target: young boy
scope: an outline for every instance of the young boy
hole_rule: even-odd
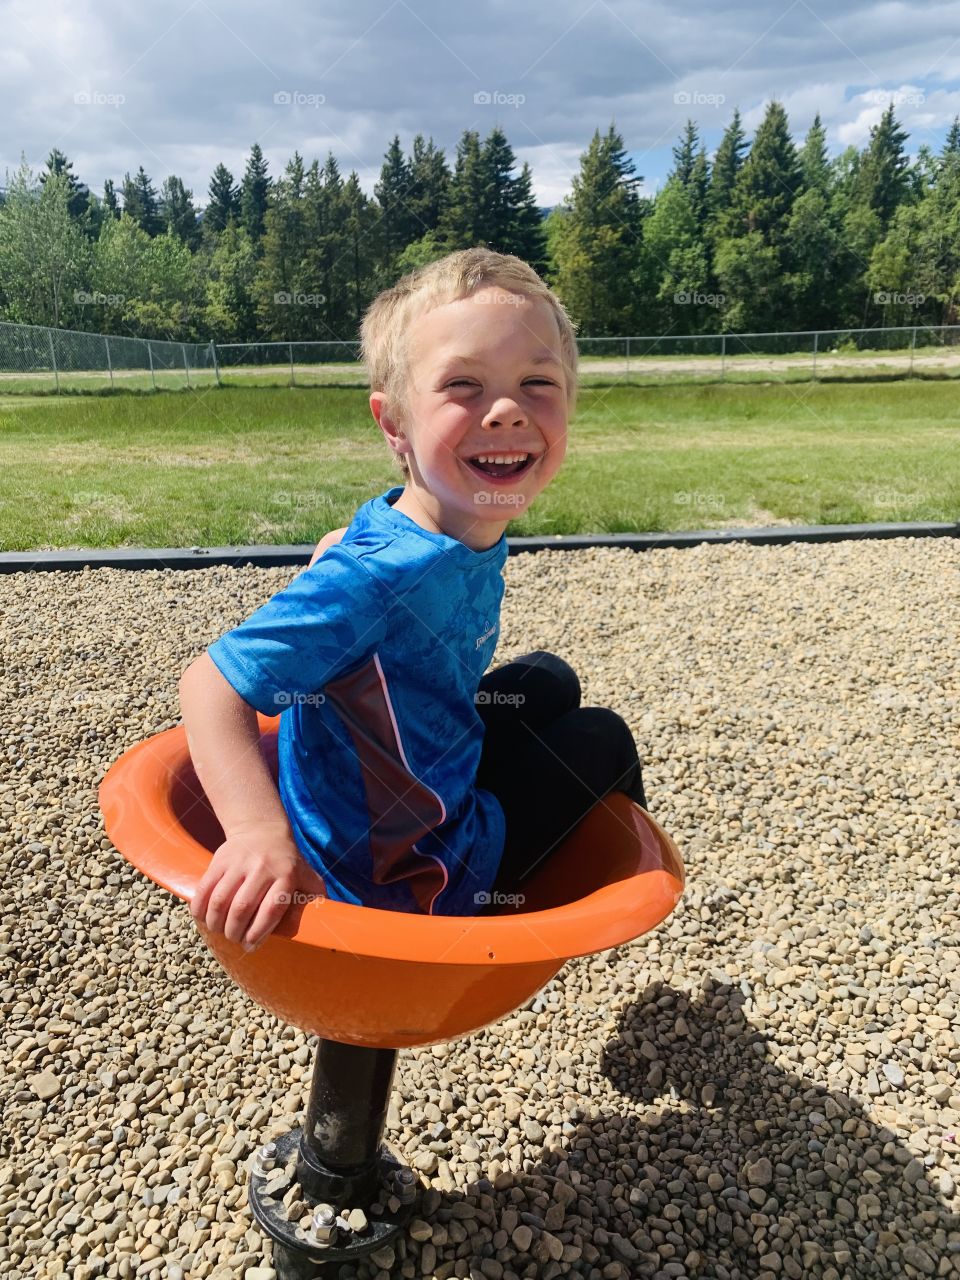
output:
[[[187,668],[179,685],[192,762],[226,835],[190,902],[193,917],[251,951],[279,924],[290,902],[305,894],[387,909],[430,914],[476,914],[506,887],[515,887],[609,790],[618,788],[646,806],[635,743],[623,719],[605,708],[581,708],[577,674],[560,658],[538,650],[485,675],[497,645],[508,521],[522,513],[557,473],[565,455],[568,418],[575,404],[577,351],[574,329],[562,305],[532,269],[516,257],[478,248],[456,252],[408,275],[376,298],[362,321],[362,346],[371,381],[370,408],[406,481],[362,505],[347,528],[325,535],[307,570]],[[278,790],[260,749],[255,710],[280,717]]]

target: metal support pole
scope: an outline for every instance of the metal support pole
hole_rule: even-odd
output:
[[[818,343],[819,333],[814,333],[813,358],[813,368],[812,372],[813,380],[817,380],[817,365]]]
[[[182,350],[187,386],[191,390],[191,386],[189,374],[189,369],[187,359],[186,345],[182,343]]]
[[[295,386],[295,381],[293,359],[292,342],[288,343],[288,348],[290,372],[290,386]]]
[[[59,377],[53,340],[52,331],[48,329],[47,331],[53,369],[55,377],[56,388],[58,396],[61,394],[60,389]]]
[[[106,358],[110,377],[111,390],[114,390],[114,379],[112,362],[110,356],[109,337],[105,337]]]
[[[415,1172],[399,1162],[381,1142],[398,1054],[396,1049],[365,1048],[320,1038],[317,1045],[311,1090],[303,1128],[288,1132],[258,1151],[253,1158],[248,1198],[254,1217],[273,1242],[273,1264],[279,1280],[313,1280],[339,1274],[339,1264],[353,1262],[387,1244],[399,1234],[414,1211],[418,1182]],[[363,1219],[357,1228],[351,1210],[362,1210]],[[297,1204],[294,1219],[286,1218],[290,1204]]]
[[[147,342],[147,347],[153,390],[157,390],[154,363],[152,353],[152,347],[149,339]]]
[[[726,350],[726,335],[724,332],[721,336],[721,380],[725,382]]]
[[[630,369],[630,338],[626,337],[626,376],[629,377]]]
[[[912,337],[910,355],[910,359],[909,376],[912,377],[914,365],[914,357],[916,342],[917,328],[915,325],[912,330]]]
[[[210,343],[210,348],[217,385],[222,386],[218,360],[217,361],[216,347],[214,342],[212,339]]]

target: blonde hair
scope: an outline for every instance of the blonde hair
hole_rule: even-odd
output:
[[[557,320],[569,408],[571,415],[576,405],[578,356],[575,327],[562,303],[531,266],[519,257],[480,247],[458,250],[408,273],[374,299],[364,315],[361,326],[361,352],[368,374],[371,390],[384,392],[394,416],[402,421],[407,411],[408,365],[407,337],[411,324],[427,310],[470,296],[481,288],[495,285],[533,300],[542,299],[550,306]],[[410,472],[405,456],[393,455],[404,476]]]

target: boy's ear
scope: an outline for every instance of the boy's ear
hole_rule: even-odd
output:
[[[370,394],[369,402],[371,411],[387,442],[393,452],[398,455],[410,452],[411,446],[401,427],[398,419],[391,410],[388,404],[386,393],[375,391]]]

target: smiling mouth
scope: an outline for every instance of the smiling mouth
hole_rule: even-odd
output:
[[[506,453],[475,455],[465,460],[472,470],[490,478],[501,478],[509,476],[519,475],[527,470],[537,459],[537,455],[520,451]]]

